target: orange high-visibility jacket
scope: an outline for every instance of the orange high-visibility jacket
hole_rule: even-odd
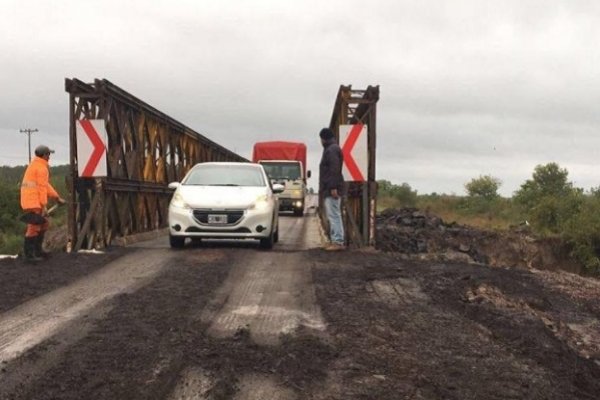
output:
[[[29,209],[40,209],[47,205],[48,201],[48,197],[55,198],[59,198],[59,195],[49,182],[49,172],[48,161],[40,157],[35,157],[27,168],[25,172],[21,186],[21,206],[24,210]]]

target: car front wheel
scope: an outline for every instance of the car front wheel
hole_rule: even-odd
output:
[[[183,248],[184,246],[185,241],[185,237],[175,236],[169,235],[169,239],[171,248]]]
[[[261,238],[260,241],[260,247],[264,249],[272,249],[275,242],[275,237],[276,233],[274,227],[273,227],[269,236],[265,238]]]

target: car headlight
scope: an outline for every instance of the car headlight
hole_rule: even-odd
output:
[[[249,208],[250,209],[264,210],[265,209],[269,206],[269,200],[267,196],[268,195],[259,195]]]
[[[184,202],[183,196],[178,192],[176,192],[173,196],[172,200],[171,201],[171,205],[174,207],[188,209],[190,208],[188,204]]]

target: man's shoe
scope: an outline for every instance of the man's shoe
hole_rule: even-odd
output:
[[[345,250],[346,247],[342,244],[336,243],[331,243],[324,249],[327,251],[340,251]]]

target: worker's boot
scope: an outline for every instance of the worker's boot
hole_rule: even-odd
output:
[[[44,259],[48,259],[50,257],[50,253],[44,251],[43,249],[43,245],[45,232],[41,232],[36,238],[34,250],[35,250],[35,256],[40,257]]]
[[[25,262],[32,263],[44,260],[42,258],[37,256],[35,251],[36,241],[39,239],[36,237],[25,237],[24,242],[24,251],[23,253]]]

